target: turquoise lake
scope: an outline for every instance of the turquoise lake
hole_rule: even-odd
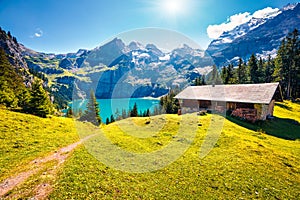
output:
[[[100,116],[104,122],[106,118],[110,118],[111,115],[117,116],[116,112],[118,111],[120,116],[122,114],[122,110],[130,111],[136,102],[139,113],[142,112],[146,111],[148,109],[152,112],[153,112],[155,107],[159,105],[159,99],[143,98],[124,98],[122,99],[97,99],[98,104],[99,102],[100,112]],[[83,112],[86,108],[86,105],[88,100],[77,100],[72,102],[73,111],[75,112],[79,110],[80,108]]]

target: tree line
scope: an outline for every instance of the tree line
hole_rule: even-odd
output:
[[[25,85],[21,76],[21,72],[17,69],[12,66],[4,50],[5,49],[0,48],[0,104],[10,109],[36,115],[41,117],[45,117],[49,114],[52,114],[54,111],[54,107],[50,99],[48,92],[44,89],[42,84],[42,80],[38,78],[33,76],[33,82],[30,82]]]
[[[90,92],[90,97],[87,104],[85,111],[83,113],[80,109],[77,113],[73,113],[72,108],[68,108],[66,115],[68,117],[74,117],[78,118],[79,121],[84,121],[91,122],[93,125],[98,126],[104,122],[100,116],[100,106],[96,98],[95,94],[92,89]],[[106,118],[105,123],[107,125],[116,121],[119,120],[125,119],[131,117],[150,117],[151,113],[149,109],[143,111],[139,111],[138,108],[137,104],[135,103],[132,109],[126,110],[127,109],[122,109],[121,114],[118,109],[116,110],[115,115],[112,114],[111,116]]]
[[[207,80],[207,82],[218,84],[249,84],[279,82],[285,99],[293,99],[300,98],[300,44],[299,33],[297,29],[287,35],[282,41],[275,58],[271,58],[271,56],[265,59],[258,57],[254,54],[252,54],[247,62],[244,62],[240,57],[237,66],[235,66],[232,64],[228,64],[228,66],[223,66],[219,74],[215,66],[214,66],[210,76],[210,80]],[[194,82],[199,85],[199,80]]]

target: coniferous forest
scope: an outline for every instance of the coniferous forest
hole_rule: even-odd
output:
[[[50,99],[49,93],[43,88],[42,80],[37,77],[33,77],[33,81],[28,83],[25,85],[19,71],[16,70],[9,61],[7,56],[4,50],[0,47],[0,104],[6,107],[14,110],[36,115],[41,117],[45,117],[49,114],[52,114],[54,110],[54,107]]]
[[[253,53],[247,62],[243,61],[240,57],[237,67],[230,63],[228,66],[223,66],[220,72],[223,84],[239,84],[262,83],[279,82],[281,87],[282,92],[285,99],[295,99],[300,98],[300,44],[299,33],[296,28],[293,32],[289,33],[287,37],[283,39],[280,46],[277,55],[274,59],[269,56],[266,60],[258,57]]]

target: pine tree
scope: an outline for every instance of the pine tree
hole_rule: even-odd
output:
[[[147,109],[145,117],[150,117],[150,111],[151,110]]]
[[[116,120],[120,120],[121,118],[119,109],[117,108],[115,112]]]
[[[9,31],[8,30],[7,35],[9,38],[12,38],[11,32]]]
[[[296,28],[293,32],[288,35],[287,40],[287,63],[285,64],[286,68],[284,68],[286,76],[287,82],[287,95],[286,95],[288,99],[297,97],[296,96],[296,89],[298,85],[297,74],[298,74],[297,69],[298,68],[297,64],[300,64],[299,61],[299,53],[300,47],[299,42],[299,34],[297,29]]]
[[[0,104],[2,104],[9,108],[15,108],[19,106],[23,106],[25,98],[26,97],[22,95],[29,91],[28,90],[23,83],[23,81],[21,77],[16,71],[9,61],[7,56],[5,52],[1,47],[0,49],[0,100]]]
[[[16,37],[13,37],[13,40],[15,44],[18,44]]]
[[[265,81],[265,77],[266,79],[265,75],[264,62],[264,60],[260,57],[259,61],[258,62],[258,68],[257,73],[258,79],[258,83],[264,83]]]
[[[223,81],[223,84],[234,84],[238,82],[237,77],[236,79],[236,74],[233,64],[230,64],[226,67],[225,65],[222,69],[221,73],[221,77]]]
[[[235,72],[233,64],[229,64],[227,68],[227,74],[228,78],[227,76],[228,82],[230,84],[234,84],[238,81],[237,80],[235,76]]]
[[[32,85],[31,92],[31,96],[28,107],[25,110],[30,113],[41,117],[45,117],[49,114],[51,114],[53,109],[52,106],[50,99],[46,91],[43,89],[42,84],[39,80],[35,80]]]
[[[264,82],[266,83],[270,83],[274,81],[273,80],[272,76],[274,72],[274,68],[275,68],[273,60],[272,60],[270,55],[269,54],[267,62],[265,64],[265,68],[264,66],[265,70],[264,70],[265,72],[264,74],[265,80]]]
[[[257,59],[255,55],[253,54],[252,54],[249,60],[248,64],[250,72],[250,82],[253,83],[259,83],[259,77],[258,70]]]
[[[8,107],[16,107],[18,102],[13,90],[10,87],[10,86],[6,80],[2,80],[4,79],[1,77],[0,78],[0,104],[5,106]]]
[[[127,114],[126,110],[124,109],[122,109],[122,116],[121,114],[122,119],[126,119],[128,117]]]
[[[283,39],[280,47],[279,47],[277,55],[275,59],[275,69],[273,75],[275,81],[280,81],[281,87],[283,91],[285,99],[295,98],[299,97],[300,89],[300,71],[299,67],[300,63],[300,45],[299,34],[297,28],[291,33],[289,33],[287,37]]]
[[[224,66],[223,65],[221,73],[221,77],[223,82],[223,84],[228,84],[229,80],[227,68],[228,67]]]
[[[115,121],[115,119],[113,115],[111,115],[110,118],[110,123],[116,122]]]
[[[205,75],[204,74],[200,76],[196,78],[195,78],[194,82],[194,86],[198,86],[205,85],[206,84],[205,79]]]
[[[106,124],[107,126],[110,122],[108,116],[106,119]]]
[[[272,76],[274,81],[282,83],[281,84],[283,90],[284,88],[284,81],[283,68],[285,61],[285,54],[286,44],[285,39],[283,39],[277,53],[277,55],[275,59],[275,68]]]
[[[248,83],[247,82],[248,78],[247,74],[247,70],[245,65],[242,59],[243,58],[239,58],[239,60],[237,72],[237,83],[242,84]]]
[[[206,85],[206,76],[203,74],[201,77],[201,85]]]
[[[208,81],[210,85],[211,84],[221,84],[222,82],[222,80],[220,76],[217,68],[216,65],[214,65],[212,71],[210,72],[210,76]]]
[[[90,98],[87,104],[87,108],[84,113],[80,119],[82,121],[86,121],[90,122],[96,126],[99,126],[101,124],[101,120],[100,113],[99,103],[98,103],[94,93],[92,89],[90,92]]]
[[[160,105],[163,110],[168,114],[174,114],[178,113],[179,105],[179,104],[178,100],[174,98],[176,96],[177,90],[170,90],[169,94],[166,95],[160,99]],[[154,112],[155,116],[156,114],[160,114],[163,113],[159,110],[155,110]]]
[[[130,113],[130,117],[138,117],[138,111],[137,104],[135,103],[133,108]]]

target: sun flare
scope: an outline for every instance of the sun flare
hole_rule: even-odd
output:
[[[170,15],[176,15],[180,14],[183,10],[183,5],[184,7],[183,2],[185,1],[181,0],[163,0],[162,3],[162,7],[164,11],[165,12]]]

